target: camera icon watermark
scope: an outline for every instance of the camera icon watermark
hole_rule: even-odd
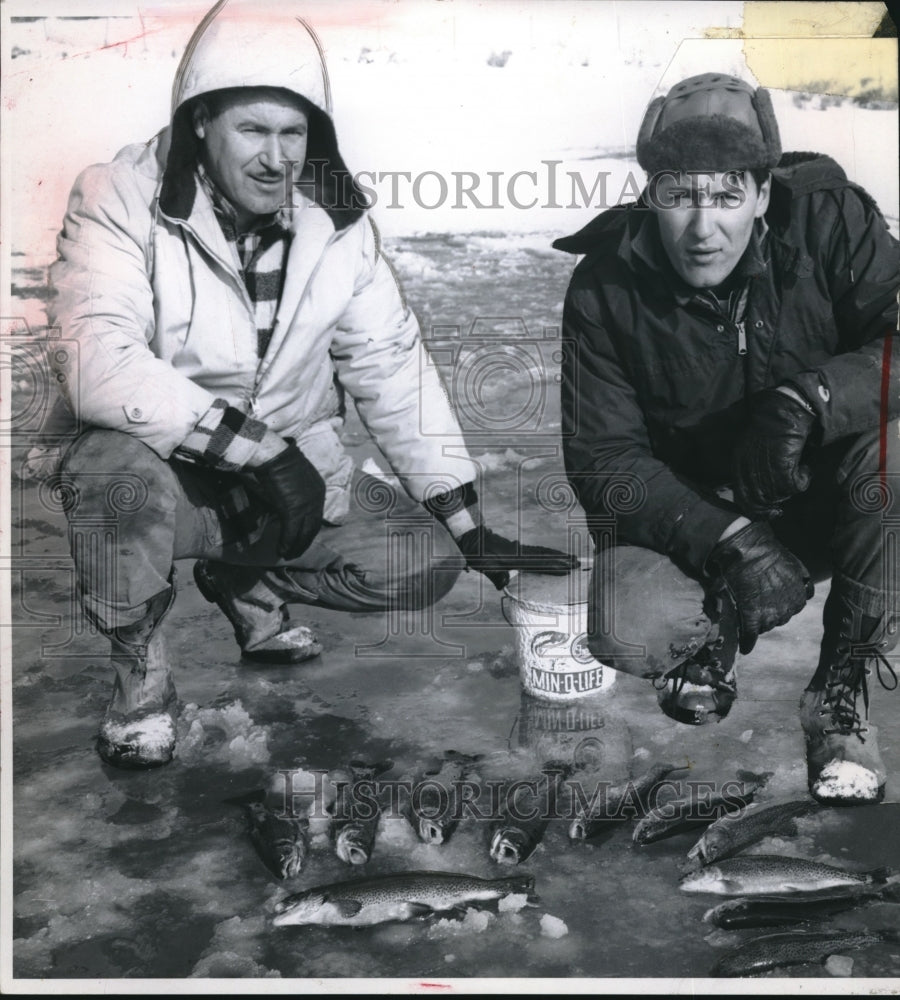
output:
[[[70,391],[67,371],[77,371],[78,345],[76,341],[62,337],[57,329],[51,329],[45,334],[35,334],[22,317],[0,317],[0,384],[9,402],[9,408],[0,414],[0,446],[25,445],[57,445],[71,440],[80,431],[77,418],[66,409],[64,419],[53,419],[62,403],[61,394]]]
[[[454,403],[461,429],[470,443],[478,445],[509,443],[524,439],[530,444],[559,441],[560,429],[554,417],[556,402],[555,387],[561,382],[560,367],[575,344],[561,338],[558,327],[544,327],[541,336],[531,335],[522,317],[477,317],[466,334],[457,326],[436,326],[432,328],[424,364],[438,369]],[[428,400],[422,397],[423,412],[427,412]],[[428,426],[422,426],[422,434],[429,434]],[[423,387],[430,380],[422,378]]]

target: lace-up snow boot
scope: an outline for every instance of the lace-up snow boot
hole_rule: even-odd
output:
[[[694,655],[660,680],[658,701],[663,712],[677,721],[692,725],[702,725],[711,721],[720,721],[727,716],[737,696],[736,673],[734,664],[738,645],[737,615],[733,602],[723,591],[714,598],[715,609],[713,615],[714,626],[704,646]]]
[[[167,764],[172,758],[176,742],[175,723],[176,693],[172,676],[171,661],[159,626],[175,599],[174,574],[170,588],[148,601],[146,614],[136,623],[119,627],[108,632],[111,644],[110,662],[116,672],[113,695],[101,722],[97,739],[97,752],[106,764],[126,769],[145,769]]]
[[[868,679],[875,664],[879,681],[887,691],[897,687],[897,674],[885,654],[896,644],[896,630],[888,613],[877,618],[866,615],[841,589],[839,581],[833,584],[824,611],[824,633],[818,669],[802,697],[800,705],[801,724],[805,732],[809,789],[815,799],[829,805],[852,805],[880,802],[885,793],[886,770],[878,748],[876,727],[868,721],[869,707]]]

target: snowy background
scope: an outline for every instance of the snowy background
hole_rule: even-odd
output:
[[[339,140],[351,171],[422,173],[435,170],[447,179],[450,189],[442,207],[422,208],[415,203],[409,181],[399,180],[398,207],[391,207],[390,181],[376,184],[375,217],[384,234],[492,231],[559,234],[577,229],[602,207],[599,192],[591,207],[579,195],[573,208],[570,172],[579,172],[589,193],[599,172],[607,172],[606,205],[635,195],[629,171],[640,185],[644,178],[632,155],[637,128],[648,99],[686,75],[714,68],[753,79],[745,65],[740,41],[703,39],[709,27],[736,28],[741,24],[742,3],[588,2],[493,2],[406,0],[398,3],[312,0],[299,6],[318,32],[327,54]],[[12,247],[38,265],[50,260],[69,188],[83,165],[110,159],[123,145],[148,138],[167,123],[172,79],[183,48],[206,6],[188,2],[142,5],[71,1],[6,5],[13,18],[4,40],[9,53],[3,93],[7,202]],[[897,220],[897,109],[874,110],[853,100],[774,92],[785,149],[814,149],[834,155],[853,178],[868,188],[890,218]],[[479,198],[489,192],[488,172],[501,172],[502,208],[477,208],[466,198],[458,208],[452,173],[471,171],[480,176]],[[525,176],[515,186],[520,202],[538,201],[534,208],[517,209],[506,196],[506,181],[517,171],[536,171],[537,186]],[[549,208],[545,160],[558,160],[558,208]],[[436,178],[422,180],[419,200],[433,206],[442,199]]]

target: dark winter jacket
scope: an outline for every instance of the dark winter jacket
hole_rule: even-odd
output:
[[[687,287],[674,273],[659,240],[655,215],[640,203],[606,211],[576,235],[555,241],[555,248],[586,255],[575,269],[565,301],[562,397],[562,434],[567,472],[587,515],[615,516],[617,540],[666,553],[685,568],[699,573],[712,546],[738,512],[715,491],[729,482],[731,457],[752,393],[784,382],[799,389],[818,413],[822,444],[878,426],[881,419],[900,416],[900,349],[898,345],[898,246],[873,200],[828,156],[787,153],[774,173],[769,207],[738,267],[746,276],[748,297],[742,326],[720,308],[712,294]]]

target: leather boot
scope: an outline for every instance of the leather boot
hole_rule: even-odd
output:
[[[815,799],[829,805],[847,805],[877,803],[884,797],[886,770],[878,748],[876,727],[868,721],[869,700],[868,679],[875,664],[880,684],[889,690],[897,686],[896,673],[885,655],[896,643],[896,635],[890,635],[890,615],[869,616],[846,594],[839,580],[833,582],[824,610],[824,632],[818,669],[800,701],[800,717],[805,736],[809,789]]]
[[[145,617],[133,624],[119,627],[109,632],[111,645],[110,662],[115,671],[113,694],[100,726],[97,742],[98,754],[108,764],[121,768],[142,769],[164,765],[172,759],[176,740],[175,725],[176,696],[170,658],[159,625],[175,601],[174,572],[171,586],[148,602]]]
[[[314,633],[306,626],[290,626],[285,599],[268,582],[273,576],[272,571],[200,560],[194,565],[194,578],[201,593],[206,600],[217,605],[232,624],[235,636],[245,658],[263,663],[299,663],[319,655],[322,649]]]
[[[710,616],[714,624],[706,643],[697,653],[661,679],[664,686],[659,690],[658,701],[663,712],[677,721],[692,725],[702,725],[711,721],[720,721],[727,716],[737,696],[735,661],[738,644],[737,614],[732,600],[724,591],[709,599],[712,606]]]

